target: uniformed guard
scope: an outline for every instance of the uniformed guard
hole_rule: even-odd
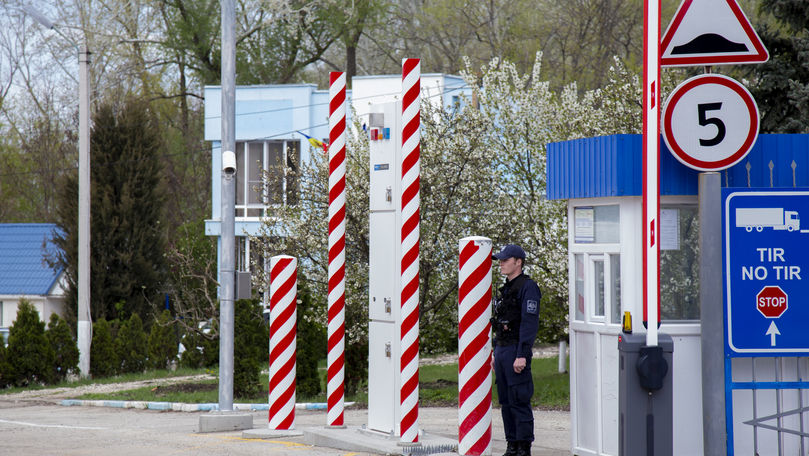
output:
[[[500,252],[492,256],[492,260],[499,260],[500,273],[506,277],[506,283],[500,288],[494,303],[492,322],[494,333],[494,352],[493,365],[507,444],[507,452],[502,456],[530,456],[530,448],[534,438],[534,424],[531,403],[534,387],[531,372],[532,348],[537,334],[539,323],[539,306],[541,293],[536,283],[523,272],[526,253],[520,246],[508,244]]]

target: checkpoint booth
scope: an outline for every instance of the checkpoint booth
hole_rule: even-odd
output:
[[[568,200],[569,332],[570,341],[571,451],[578,455],[617,455],[619,451],[619,365],[618,340],[623,312],[630,312],[634,333],[644,333],[642,301],[642,156],[642,135],[612,135],[548,144],[547,198]],[[673,384],[673,455],[703,455],[699,280],[698,172],[678,163],[661,140],[660,173],[660,331],[671,336],[674,342],[672,378]],[[804,455],[809,447],[809,406],[802,377],[809,374],[806,357],[728,357],[733,378],[726,378],[729,435],[728,447],[741,454],[781,454],[772,448],[794,449]],[[809,187],[809,135],[760,135],[752,151],[736,165],[721,172],[722,187],[771,188]]]

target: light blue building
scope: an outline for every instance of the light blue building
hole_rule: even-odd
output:
[[[237,172],[236,177],[235,229],[236,239],[236,271],[249,271],[252,254],[248,236],[258,234],[267,208],[262,201],[260,192],[262,173],[267,170],[278,174],[264,189],[271,205],[296,205],[300,194],[300,183],[295,173],[280,174],[280,170],[296,171],[316,153],[324,153],[313,147],[301,133],[328,143],[329,90],[320,90],[313,84],[240,86],[236,88],[235,123]],[[205,224],[206,235],[219,237],[221,232],[221,86],[207,86],[204,91],[205,130],[204,137],[212,146],[211,180],[212,214]],[[349,124],[353,112],[362,120],[367,118],[371,104],[393,102],[401,97],[401,75],[383,75],[379,76],[360,76],[352,78],[352,90],[347,91]],[[421,78],[422,102],[442,107],[453,106],[462,102],[462,95],[472,93],[461,77],[441,74],[423,74]]]

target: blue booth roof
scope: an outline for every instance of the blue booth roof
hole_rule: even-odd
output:
[[[53,242],[54,233],[57,228],[56,224],[0,224],[0,295],[45,295],[49,293],[63,270],[50,268],[45,259],[45,255],[54,255],[58,252],[58,248]]]
[[[547,144],[547,194],[549,199],[563,199],[620,196],[640,196],[642,192],[642,134],[621,134],[615,135],[580,139]],[[809,134],[761,134],[747,156],[734,166],[722,171],[722,187],[792,187],[809,186]],[[699,171],[687,167],[676,160],[661,139],[660,168],[660,195],[697,195]]]

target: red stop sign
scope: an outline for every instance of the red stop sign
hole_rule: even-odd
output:
[[[778,286],[766,286],[756,295],[756,305],[759,312],[764,316],[768,318],[779,318],[788,309],[788,298],[786,293]]]

